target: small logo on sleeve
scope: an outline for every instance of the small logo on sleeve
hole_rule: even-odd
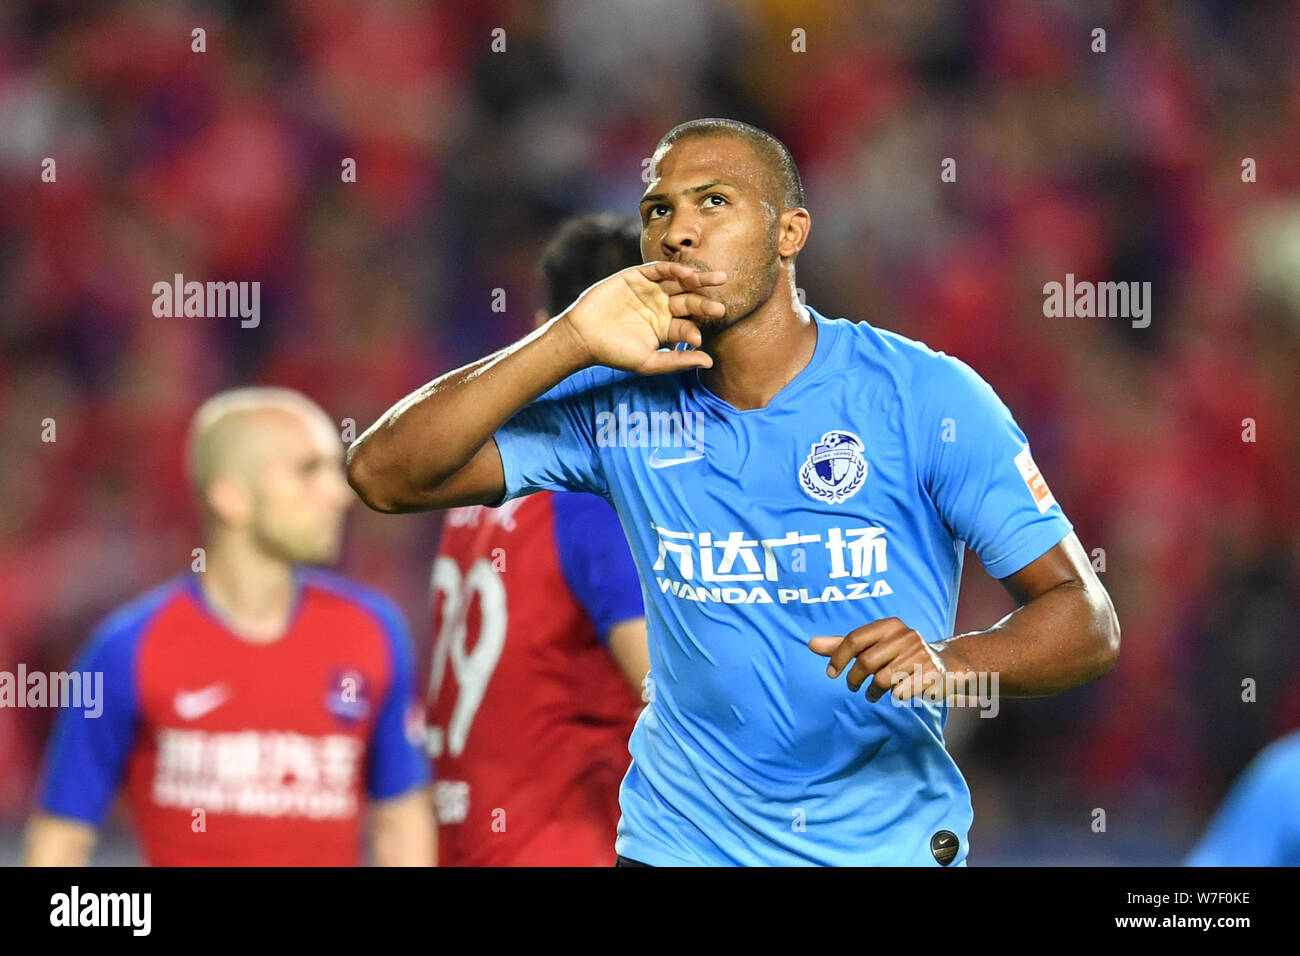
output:
[[[412,700],[408,707],[405,715],[404,730],[407,741],[413,747],[423,750],[427,742],[427,734],[424,711],[419,702]]]
[[[330,676],[324,698],[325,709],[344,723],[355,723],[363,720],[369,715],[371,706],[369,684],[364,676],[356,669],[345,669],[334,673]]]
[[[1031,457],[1030,451],[1028,446],[1013,459],[1036,503],[1039,511],[1043,513],[1056,502],[1041,473]]]

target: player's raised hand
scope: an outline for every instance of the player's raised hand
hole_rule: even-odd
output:
[[[589,287],[559,318],[558,323],[569,328],[593,363],[643,374],[655,374],[695,367],[712,367],[712,358],[697,348],[703,341],[694,317],[723,317],[726,306],[701,294],[702,288],[720,285],[727,279],[723,272],[699,272],[684,264],[658,261],[624,269]],[[658,351],[663,347],[685,342],[698,349]]]
[[[870,679],[867,695],[869,701],[875,702],[891,691],[897,701],[902,702],[918,696],[931,700],[945,700],[952,690],[964,688],[966,675],[955,659],[948,661],[946,656],[952,653],[943,642],[932,645],[896,617],[875,621],[855,629],[842,637],[813,637],[807,644],[814,653],[831,658],[826,673],[834,680],[852,662],[847,678],[850,691],[855,692]]]

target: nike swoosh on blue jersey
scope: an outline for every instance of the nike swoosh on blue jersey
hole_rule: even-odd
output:
[[[670,459],[664,459],[659,456],[659,449],[655,448],[652,452],[648,462],[651,468],[659,469],[699,460],[706,458],[703,453],[695,453],[686,457]]]

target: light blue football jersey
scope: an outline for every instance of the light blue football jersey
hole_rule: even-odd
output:
[[[495,434],[505,471],[506,499],[544,489],[592,492],[607,497],[619,514],[642,582],[651,665],[648,703],[629,741],[632,762],[621,787],[617,853],[650,865],[938,865],[930,840],[944,829],[961,841],[950,866],[965,863],[972,812],[968,787],[943,742],[947,705],[922,701],[898,705],[889,694],[874,704],[826,675],[827,660],[806,647],[811,636],[841,635],[877,619],[896,617],[931,642],[952,636],[965,543],[996,578],[1014,574],[1058,544],[1072,529],[1034,465],[1024,435],[994,391],[966,364],[899,335],[809,311],[818,331],[813,359],[765,408],[739,411],[704,388],[696,370],[646,377],[600,368],[583,370],[524,408]]]
[[[1281,866],[1300,867],[1300,734],[1299,730],[1272,742],[1257,755],[1235,783],[1201,839],[1185,861],[1187,866]]]

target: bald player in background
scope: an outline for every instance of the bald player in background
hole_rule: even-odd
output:
[[[341,439],[327,415],[308,398],[284,388],[244,388],[211,397],[196,413],[189,437],[188,468],[204,525],[202,573],[183,573],[113,613],[98,628],[73,669],[103,675],[102,714],[65,708],[49,743],[38,811],[30,823],[27,854],[28,865],[83,865],[88,863],[100,825],[119,787],[125,790],[146,861],[154,865],[354,865],[362,862],[363,811],[368,803],[372,858],[377,865],[432,865],[436,838],[409,634],[398,608],[383,595],[308,566],[333,563],[339,555],[344,515],[354,499],[343,477]]]

